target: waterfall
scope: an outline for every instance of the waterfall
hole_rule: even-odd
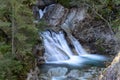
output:
[[[69,47],[66,40],[65,39],[64,34],[63,36],[63,32],[56,33],[51,31],[44,31],[46,32],[42,32],[41,35],[43,37],[43,41],[45,49],[45,57],[47,58],[46,62],[53,61],[58,61],[65,60],[72,57],[72,52]]]
[[[42,18],[44,14],[42,10],[42,9],[39,10],[39,14],[40,20]]]
[[[72,28],[69,27],[72,26],[73,26],[73,23],[77,21],[75,20],[78,20],[78,22],[84,18],[84,14],[85,12],[83,9],[81,12],[80,8],[78,11],[77,9],[75,10],[71,9],[71,13],[68,13],[67,17],[69,17],[63,22],[65,23],[61,24],[61,28],[67,33],[67,35],[68,40],[67,39],[66,41],[66,37],[63,32],[64,31],[55,32],[51,30],[47,30],[43,32],[40,32],[40,34],[43,39],[43,43],[45,50],[44,56],[45,60],[45,63],[49,63],[62,64],[62,63],[76,65],[87,62],[94,61],[105,61],[106,59],[105,57],[98,55],[93,54],[89,54],[82,46],[79,42],[74,36],[70,34],[72,29]],[[45,7],[44,10],[41,10],[40,8],[39,13],[40,19],[45,15],[43,14],[48,14],[46,13],[50,11],[49,10],[52,12],[51,10],[55,7],[55,4],[51,4],[51,5]],[[69,43],[70,41],[72,45],[73,45],[74,49],[70,47],[68,43],[68,41],[69,39]],[[59,20],[59,18],[55,16],[51,16],[54,17]],[[60,8],[63,8],[61,5]],[[76,17],[76,15],[78,16],[80,17]],[[72,50],[76,50],[74,51]],[[75,53],[73,52],[77,52]],[[77,53],[77,55],[75,54]],[[64,13],[64,10],[63,11]],[[73,13],[74,12],[76,13]],[[72,23],[71,22],[72,20]],[[75,26],[75,23],[74,25]]]
[[[78,41],[78,40],[71,35],[70,36],[69,35],[70,39],[72,42],[75,48],[75,49],[79,56],[82,54],[87,54],[87,52],[85,50]]]
[[[40,35],[41,35],[43,39],[43,43],[45,50],[44,56],[45,58],[46,63],[53,63],[58,64],[65,63],[67,64],[78,65],[82,63],[88,61],[86,62],[95,61],[93,60],[98,61],[105,61],[106,58],[102,56],[98,55],[92,54],[87,53],[80,43],[79,42],[74,36],[70,35],[68,37],[69,39],[72,43],[74,47],[74,48],[78,55],[76,57],[75,52],[74,54],[71,48],[70,48],[66,39],[64,35],[63,31],[61,31],[57,32],[57,33],[51,30],[46,30],[48,31],[41,32]]]
[[[39,18],[42,19],[42,18],[49,8],[53,7],[55,4],[50,4],[52,5],[47,6],[42,10],[43,9],[39,9]]]

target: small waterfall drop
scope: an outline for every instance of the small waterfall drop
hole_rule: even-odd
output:
[[[98,55],[92,54],[88,54],[82,46],[78,41],[76,38],[71,35],[68,36],[69,39],[72,43],[78,55],[75,55],[75,53],[73,53],[71,48],[69,47],[68,43],[65,38],[63,31],[60,31],[57,33],[51,30],[46,30],[48,31],[45,31],[39,34],[43,37],[43,42],[45,50],[45,54],[44,55],[46,63],[59,64],[65,64],[78,65],[82,63],[96,61],[105,61],[106,59],[105,57]]]
[[[63,32],[56,33],[52,31],[46,31],[42,33],[41,34],[42,38],[43,36],[43,41],[45,49],[45,57],[47,58],[46,61],[47,62],[52,61],[56,61],[67,60],[67,59],[72,57],[72,52],[69,47],[65,39]]]
[[[40,20],[42,18],[44,14],[42,10],[42,9],[39,10],[39,14]]]
[[[69,37],[73,44],[75,48],[75,49],[79,56],[81,56],[83,54],[87,54],[87,53],[82,46],[78,41],[78,40],[71,35]]]
[[[42,19],[44,15],[47,11],[47,10],[55,5],[56,4],[52,4],[48,6],[47,6],[42,10],[43,9],[39,9],[39,18]]]

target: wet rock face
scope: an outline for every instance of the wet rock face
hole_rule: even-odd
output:
[[[106,69],[100,77],[99,80],[120,80],[120,52],[114,59],[110,66]]]
[[[117,53],[119,49],[118,50],[119,46],[118,48],[118,42],[114,34],[112,34],[109,28],[109,27],[106,26],[104,22],[100,21],[96,21],[91,19],[86,18],[84,21],[85,22],[79,23],[82,24],[78,26],[80,27],[75,28],[74,32],[73,30],[73,35],[82,43],[86,46],[87,45],[91,51],[89,52],[94,53],[110,54],[115,54]]]
[[[48,76],[51,77],[56,76],[54,77],[61,76],[67,75],[66,74],[68,70],[67,68],[57,67],[59,68],[51,68],[48,72]]]
[[[67,27],[65,26],[69,27],[70,30],[72,30],[77,26],[79,25],[80,21],[82,21],[85,17],[85,10],[81,8],[73,8],[69,9],[64,7],[65,6],[59,5],[61,4],[52,4],[52,2],[54,3],[54,1],[51,2],[47,2],[49,3],[48,6],[45,5],[43,1],[44,0],[38,0],[36,5],[34,6],[33,7],[33,11],[35,19],[39,20],[41,20],[37,18],[39,18],[38,13],[39,15],[39,9],[46,9],[46,11],[44,15],[44,18],[46,22],[49,26],[55,27],[58,26],[62,26]],[[38,5],[42,6],[43,7],[39,7]]]
[[[46,21],[49,25],[54,27],[59,25],[63,22],[62,21],[66,16],[65,17],[66,13],[67,15],[68,9],[64,8],[62,5],[58,4],[56,5],[51,6],[53,7],[49,6],[48,7],[47,12],[45,14],[45,19]]]
[[[44,48],[42,47],[38,44],[36,45],[32,48],[32,52],[34,56],[37,60],[38,64],[41,64],[45,62],[44,53]]]
[[[85,16],[85,12],[84,9],[78,8],[74,8],[70,9],[68,14],[64,22],[64,23],[61,24],[61,27],[67,27],[65,26],[70,27],[68,28],[72,31],[76,28],[74,27],[78,27],[80,22],[80,21],[84,20]]]
[[[53,68],[49,69],[46,73],[42,73],[42,71],[39,76],[39,80],[95,80],[95,79],[99,74],[100,76],[101,71],[103,71],[103,68],[92,67],[88,69],[80,69],[82,70],[77,69],[73,69],[69,71],[69,69],[65,67],[56,67],[58,68]],[[98,78],[96,79],[98,80]]]
[[[34,18],[37,20],[39,20],[39,10],[37,6],[35,4],[32,8]]]
[[[64,27],[62,26],[66,27],[69,27],[70,30],[72,30],[77,26],[79,25],[80,21],[82,21],[85,17],[85,13],[84,9],[78,8],[74,8],[68,9],[59,4],[55,4],[53,7],[49,6],[46,8],[48,8],[46,14],[45,12],[45,16],[44,16],[46,21],[49,25],[53,27],[58,26]]]
[[[40,20],[39,9],[42,9],[42,11],[45,7],[55,3],[55,0],[36,0],[36,4],[34,5],[33,5],[32,9],[34,18],[37,20]]]

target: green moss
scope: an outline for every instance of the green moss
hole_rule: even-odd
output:
[[[97,47],[98,51],[103,52],[106,50],[103,45],[104,43],[102,39],[98,39],[96,42]]]
[[[105,50],[106,49],[102,46],[98,46],[98,49],[100,52],[104,52]]]
[[[0,53],[4,54],[11,51],[11,46],[6,44],[0,44]]]

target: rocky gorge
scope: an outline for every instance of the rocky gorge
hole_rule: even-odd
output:
[[[66,67],[60,67],[62,66],[54,67],[50,67],[46,72],[40,69],[36,68],[28,74],[28,76],[27,80],[70,80],[113,80],[120,80],[119,75],[120,54],[117,55],[118,51],[119,52],[119,48],[120,44],[119,40],[116,36],[115,37],[116,33],[112,32],[111,28],[102,20],[95,20],[94,17],[95,17],[93,13],[92,15],[88,13],[86,8],[80,7],[65,8],[65,7],[58,3],[57,3],[53,0],[47,0],[45,3],[44,0],[37,0],[37,2],[35,6],[33,6],[33,11],[35,19],[36,17],[37,22],[36,24],[43,20],[45,23],[44,25],[40,25],[38,26],[43,27],[46,29],[51,29],[56,32],[62,30],[64,31],[66,35],[65,36],[68,42],[72,49],[71,41],[68,39],[70,34],[71,34],[80,42],[87,52],[91,53],[92,54],[96,54],[107,55],[110,59],[110,60],[106,62],[105,67],[93,67],[95,66],[88,68],[89,67],[84,67],[80,69],[70,69],[70,70]],[[39,65],[45,61],[43,56],[45,51],[44,50],[44,46],[43,48],[42,44],[38,44],[35,48],[33,52],[33,53],[36,57]],[[116,55],[118,56],[113,60],[113,59],[115,56]],[[74,52],[75,52],[74,48],[73,51]],[[111,64],[112,59],[113,61]],[[41,11],[41,12],[39,11],[40,9]],[[109,67],[107,66],[110,65]],[[105,72],[104,70],[105,68]]]

